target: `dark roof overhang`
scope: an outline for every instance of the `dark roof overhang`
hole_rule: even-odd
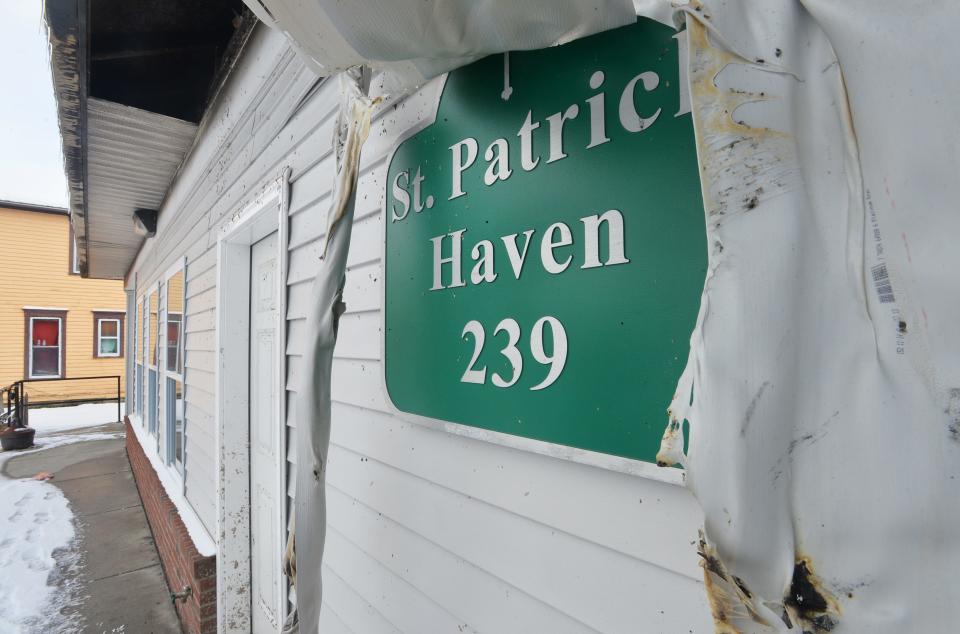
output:
[[[69,194],[70,217],[76,235],[81,274],[88,277],[123,278],[144,239],[134,233],[132,214],[137,206],[159,209],[183,159],[192,146],[200,122],[257,21],[239,0],[45,0],[45,14],[51,47],[51,62]]]

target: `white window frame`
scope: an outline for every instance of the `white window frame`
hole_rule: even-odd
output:
[[[121,356],[122,319],[114,318],[97,318],[97,358],[117,358]],[[117,324],[116,336],[112,337],[105,337],[108,339],[116,339],[117,345],[115,353],[103,353],[101,343],[104,338],[102,330],[102,326],[104,322],[113,322]]]
[[[137,413],[142,427],[147,428],[147,413],[146,409],[147,391],[147,341],[149,329],[148,324],[148,293],[144,292],[137,300],[137,336],[136,346],[140,353],[139,361],[135,359],[135,370],[139,365],[140,377],[137,387],[138,398],[137,403]]]
[[[144,364],[145,368],[144,377],[144,392],[148,396],[150,387],[150,369],[154,372],[156,383],[154,387],[156,399],[152,408],[156,417],[155,425],[151,434],[157,442],[156,448],[159,453],[160,448],[161,428],[163,422],[160,362],[160,347],[159,343],[162,337],[161,326],[162,296],[161,284],[159,282],[145,293],[146,300],[144,306],[145,313]],[[157,325],[154,340],[150,341],[150,322],[151,314],[150,297],[155,294],[157,298]],[[150,403],[147,397],[147,409],[144,414],[147,429],[149,434]]]
[[[28,366],[29,370],[28,375],[28,379],[55,379],[63,377],[63,369],[62,364],[64,356],[63,343],[63,319],[60,317],[29,316],[28,343]],[[57,321],[58,325],[58,346],[41,346],[44,348],[57,348],[58,352],[57,357],[57,366],[58,370],[56,375],[35,375],[33,366],[34,364],[34,348],[33,337],[34,323],[36,320],[49,321]]]
[[[162,421],[158,421],[158,430],[162,425],[162,460],[176,480],[183,486],[187,451],[186,440],[186,430],[187,426],[185,398],[186,394],[185,371],[185,333],[184,328],[186,312],[186,258],[181,258],[167,270],[163,278],[158,307],[158,343],[162,342],[158,351],[157,367],[159,380],[158,397]],[[168,300],[169,280],[179,272],[183,274],[183,307],[178,325],[179,333],[176,369],[168,370],[167,358],[168,348],[167,334],[169,323]],[[176,429],[170,427],[167,409],[168,396],[167,391],[168,379],[179,381],[181,385],[184,412],[183,413],[183,455],[179,464],[176,460],[174,444]]]

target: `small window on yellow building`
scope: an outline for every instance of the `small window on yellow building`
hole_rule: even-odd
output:
[[[94,312],[94,358],[123,357],[123,332],[124,314],[113,312]]]
[[[25,339],[24,374],[29,379],[61,378],[65,376],[65,333],[66,311],[24,309],[25,321]]]

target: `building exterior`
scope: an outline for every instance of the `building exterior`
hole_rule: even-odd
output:
[[[74,401],[116,397],[117,385],[112,379],[42,383],[46,380],[119,375],[125,381],[126,298],[121,280],[83,279],[76,261],[72,229],[65,209],[0,201],[0,268],[3,272],[0,289],[0,384],[7,386],[18,380],[28,379],[27,392],[32,404],[54,401]]]
[[[106,47],[110,2],[93,2],[93,20],[77,21],[73,2],[48,0],[47,9],[75,224],[84,229],[78,258],[93,277],[123,276],[130,319],[126,339],[129,453],[147,508],[172,591],[192,590],[177,606],[187,631],[277,632],[297,599],[280,568],[296,497],[294,472],[302,451],[294,441],[302,382],[312,283],[319,269],[335,177],[332,138],[340,99],[338,83],[311,70],[283,34],[245,17],[232,36],[218,42],[220,70],[211,77],[197,108],[174,111],[169,100],[107,90],[120,76],[103,62],[85,62],[73,42],[92,47],[94,59],[111,59]],[[587,449],[573,440],[557,442],[404,411],[384,376],[385,240],[393,211],[394,150],[435,118],[445,83],[437,81],[379,108],[362,155],[338,340],[332,371],[333,426],[329,456],[322,632],[583,632],[703,632],[713,628],[694,543],[704,518],[676,469],[657,470],[644,444],[644,460]],[[156,233],[143,240],[130,229],[135,208],[156,211]],[[613,215],[573,221],[569,226],[603,232],[614,226]],[[598,238],[597,266],[617,263],[608,238]],[[556,358],[557,329],[553,341],[535,355]],[[86,105],[79,124],[74,116],[77,99]],[[670,397],[650,405],[662,413]],[[658,438],[662,419],[649,423]],[[149,10],[138,25],[149,30]],[[184,11],[183,20],[203,19]]]

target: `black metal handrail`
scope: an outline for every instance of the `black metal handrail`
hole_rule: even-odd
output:
[[[46,383],[64,381],[115,379],[116,383],[116,397],[107,399],[91,399],[85,402],[95,401],[99,402],[116,400],[117,409],[117,423],[122,422],[121,407],[121,375],[100,375],[92,376],[57,378],[29,379],[18,380],[9,386],[0,388],[0,399],[3,403],[5,409],[0,415],[0,420],[9,427],[20,428],[27,426],[29,419],[29,399],[25,389],[25,383]],[[53,405],[66,403],[64,401],[58,401],[48,402],[44,401],[43,405]]]

